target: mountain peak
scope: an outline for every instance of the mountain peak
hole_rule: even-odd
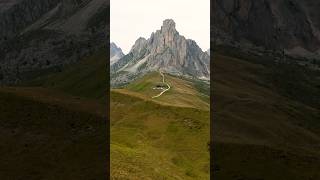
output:
[[[147,38],[141,37],[140,37],[134,42],[137,43],[143,42],[148,40],[145,39]]]
[[[111,42],[110,45],[110,64],[113,64],[118,61],[118,60],[124,56],[124,55],[120,47],[119,47],[113,42]]]
[[[120,59],[117,63],[113,64],[111,68],[111,73],[117,73],[121,72],[120,75],[112,79],[111,84],[116,85],[127,83],[149,72],[160,70],[167,73],[207,80],[210,76],[209,55],[203,52],[196,42],[179,35],[179,32],[175,28],[175,22],[171,19],[165,19],[161,28],[161,30],[157,30],[156,32],[152,33],[150,39],[141,38],[137,39],[129,54]]]
[[[173,19],[165,19],[163,22],[163,27],[171,27],[175,28],[176,23],[175,23]]]
[[[131,49],[131,51],[129,52],[135,53],[141,51],[141,48],[142,50],[145,46],[147,42],[147,41],[148,40],[143,37],[139,37],[135,42],[135,43]]]
[[[117,47],[117,45],[113,42],[111,42],[110,45],[110,47]]]
[[[163,22],[163,24],[161,28],[161,30],[163,33],[168,32],[176,32],[176,27],[175,29],[176,23],[175,24],[174,20],[170,19],[165,19]]]

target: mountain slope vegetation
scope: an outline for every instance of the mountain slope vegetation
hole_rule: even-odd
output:
[[[111,94],[111,178],[115,179],[119,178],[140,179],[208,179],[210,165],[208,143],[210,138],[209,133],[210,116],[208,98],[199,92],[192,83],[177,77],[165,74],[165,81],[173,88],[168,91],[158,98],[152,99],[153,96],[159,93],[159,90],[152,89],[162,81],[161,75],[157,72],[152,72],[137,80],[122,89],[112,89]]]
[[[292,61],[288,64],[278,63],[264,57],[252,57],[235,53],[228,53],[224,50],[215,55],[213,77],[214,110],[213,114],[214,170],[214,178],[219,179],[295,179],[319,179],[320,159],[320,121],[318,101],[314,100],[318,98],[319,87],[317,72],[301,66],[295,65]]]
[[[104,179],[108,172],[106,151],[107,152],[106,116],[105,95],[106,78],[105,67],[108,59],[105,54],[98,53],[83,60],[77,64],[65,68],[61,70],[55,70],[44,72],[37,72],[39,77],[31,81],[26,82],[22,85],[18,85],[10,87],[0,87],[0,118],[1,140],[2,144],[0,149],[0,153],[6,155],[1,158],[2,162],[0,166],[1,171],[0,176],[1,179],[54,179]]]

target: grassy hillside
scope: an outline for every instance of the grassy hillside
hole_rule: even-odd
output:
[[[66,66],[61,72],[48,73],[48,72],[42,74],[38,77],[28,82],[23,83],[27,86],[39,86],[57,90],[62,91],[68,93],[72,95],[91,98],[97,99],[101,99],[105,100],[105,96],[107,80],[107,69],[106,64],[108,59],[104,50],[104,49],[99,52],[83,59],[79,63]]]
[[[168,82],[172,88],[157,99],[150,98],[160,92],[151,88],[163,81],[159,73],[155,72],[147,75],[141,79],[132,83],[125,88],[111,91],[111,175],[112,179],[119,179],[123,178],[136,179],[209,179],[209,149],[208,151],[210,115],[208,108],[208,97],[198,92],[193,85],[185,80],[165,74],[166,82]]]
[[[263,179],[267,180],[296,179],[320,179],[320,120],[319,106],[316,106],[314,99],[318,98],[315,92],[319,91],[319,87],[317,84],[315,72],[308,71],[306,68],[297,66],[293,64],[277,64],[259,59],[250,58],[243,57],[239,58],[221,55],[215,56],[213,76],[214,114],[213,122],[215,171],[213,172],[216,179]]]
[[[163,90],[152,89],[158,85],[163,85],[162,81],[162,77],[159,72],[151,72],[143,77],[131,83],[122,89],[118,89],[114,90],[122,93],[128,94],[159,103],[163,105],[198,108],[198,109],[209,110],[209,85],[203,83],[192,81],[167,74],[165,74],[165,82],[171,86],[170,90],[166,92],[161,96],[157,98],[152,99],[152,97],[160,93]],[[200,84],[204,87],[200,90]]]
[[[65,68],[60,71],[49,71],[37,73],[38,78],[30,82],[25,82],[22,86],[8,87],[0,87],[0,131],[0,139],[1,143],[0,148],[1,159],[0,168],[0,179],[70,179],[105,179],[108,169],[106,164],[107,160],[107,146],[105,97],[106,75],[105,66],[107,58],[103,53],[98,53],[78,63]]]

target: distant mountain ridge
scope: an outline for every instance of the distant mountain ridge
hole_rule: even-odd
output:
[[[29,80],[37,76],[41,73],[51,71],[61,71],[64,66],[68,64],[76,63],[85,57],[91,55],[101,49],[106,47],[108,18],[109,12],[109,5],[107,0],[14,0],[10,1],[4,0],[0,0],[0,84],[6,85],[17,84],[22,81]]]
[[[111,66],[111,77],[112,75],[111,83],[112,85],[125,84],[140,76],[152,71],[161,71],[172,74],[191,77],[201,79],[208,80],[210,75],[210,66],[209,68],[210,57],[208,53],[202,51],[195,41],[190,39],[187,39],[179,34],[175,27],[175,22],[171,19],[167,19],[163,21],[161,29],[152,33],[150,38],[146,39],[141,37],[137,39],[130,52]]]
[[[115,43],[111,42],[110,45],[110,65],[114,64],[115,63],[124,56],[124,53],[123,53],[121,48],[116,45]]]
[[[307,0],[305,1],[291,0],[216,0],[211,5],[213,14],[212,21],[214,25],[212,29],[218,40],[217,42],[225,45],[238,47],[238,48],[243,50],[247,48],[255,49],[255,47],[259,47],[263,48],[263,51],[280,51],[284,49],[288,55],[303,57],[311,57],[320,56],[320,46],[319,23],[316,21],[320,19],[320,13],[317,13],[316,6],[320,5],[316,0]]]

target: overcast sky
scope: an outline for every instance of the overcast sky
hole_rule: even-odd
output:
[[[147,39],[150,37],[151,33],[161,28],[164,19],[173,19],[175,22],[177,31],[188,39],[194,39],[204,52],[210,48],[210,0],[110,0],[111,7],[110,32],[110,38],[111,42],[115,42],[123,51],[125,54],[129,52],[134,43],[139,37],[143,37]]]

